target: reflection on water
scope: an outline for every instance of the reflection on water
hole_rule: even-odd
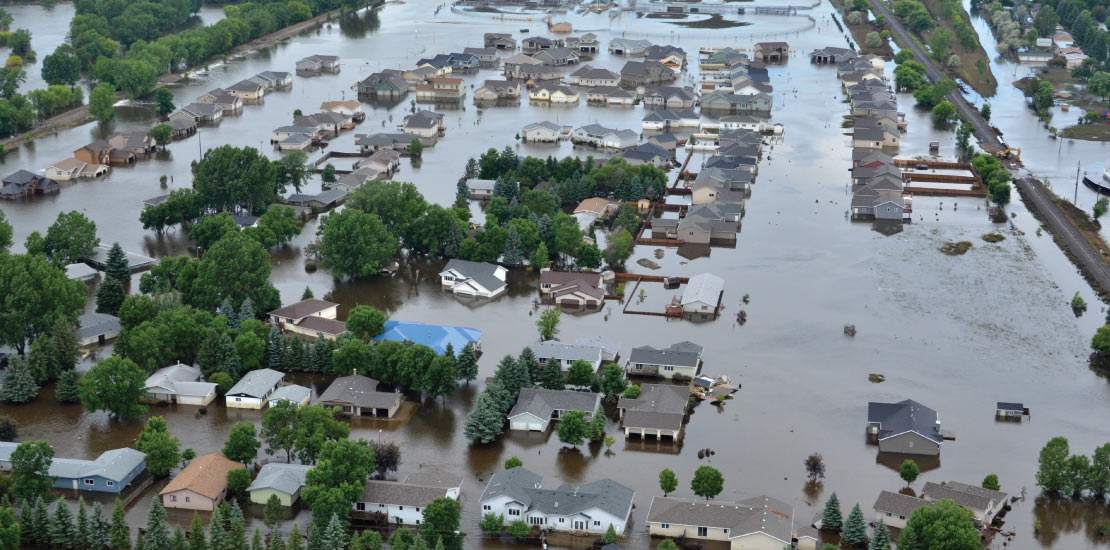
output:
[[[1036,538],[1045,548],[1054,546],[1063,534],[1082,533],[1088,541],[1102,546],[1110,545],[1110,508],[1102,500],[1076,500],[1059,498],[1039,497],[1034,500],[1033,513],[1036,521],[1040,522],[1041,528]],[[1019,524],[1013,528],[1023,532],[1028,530]]]

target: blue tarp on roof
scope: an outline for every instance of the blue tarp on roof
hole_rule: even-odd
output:
[[[439,354],[444,354],[449,343],[452,347],[456,355],[469,343],[479,342],[482,332],[478,329],[463,327],[432,325],[416,322],[390,321],[385,322],[385,331],[374,340],[385,340],[402,342],[406,340],[429,347]]]

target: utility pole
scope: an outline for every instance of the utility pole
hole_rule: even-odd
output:
[[[1079,179],[1080,167],[1080,161],[1077,161],[1077,170],[1073,200],[1073,204],[1077,205],[1077,195]]]

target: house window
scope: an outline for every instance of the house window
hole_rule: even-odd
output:
[[[418,506],[415,510],[416,512],[420,512],[420,508]]]
[[[235,398],[235,402],[241,402],[241,398],[237,397]]]
[[[727,534],[729,529],[725,528],[723,529],[723,533]]]
[[[519,516],[521,513],[521,511],[516,509],[509,509],[508,511],[508,515],[513,516]]]
[[[698,527],[698,536],[701,537],[706,537],[708,531],[707,527]]]
[[[176,495],[170,495],[170,501],[172,502],[176,502],[177,498],[176,499]]]
[[[489,505],[483,505],[483,510],[491,510],[491,506]]]
[[[593,523],[595,527],[598,526],[600,526],[600,521],[595,520]]]
[[[561,518],[563,517],[559,518],[559,523],[563,523],[565,522],[565,518]]]
[[[661,526],[662,529],[669,529],[669,524],[667,523],[662,523]]]
[[[96,485],[95,484],[95,480],[86,478],[86,479],[83,480],[85,485],[90,486]]]
[[[399,506],[398,509],[398,510],[402,510],[404,509],[403,506]]]
[[[107,481],[106,482],[106,486],[110,488],[115,486],[115,482],[110,480],[109,480]]]
[[[385,508],[385,504],[381,503],[379,503],[378,506],[380,508]]]
[[[664,371],[673,371],[675,367],[671,366],[664,366]]]
[[[901,520],[905,520],[907,518],[904,516],[900,516],[902,515],[899,516]]]
[[[185,502],[188,503],[190,502],[190,497],[188,496],[185,497]]]

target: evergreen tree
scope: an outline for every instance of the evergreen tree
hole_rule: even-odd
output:
[[[93,507],[93,511],[89,520],[89,527],[86,547],[92,550],[101,550],[109,546],[111,541],[110,532],[110,524],[104,515],[103,505],[99,502],[95,502]]]
[[[843,520],[838,498],[835,492],[830,495],[825,505],[823,513],[822,528],[827,531],[836,532],[841,530]]]
[[[225,514],[226,520],[229,525],[237,519],[245,525],[245,518],[239,504],[238,500],[231,500],[230,506],[228,506]],[[227,505],[225,501],[224,505]]]
[[[49,525],[49,536],[52,546],[58,548],[69,547],[76,538],[76,529],[73,522],[73,515],[64,499],[59,499],[56,505],[54,513]]]
[[[443,245],[442,252],[443,256],[448,257],[454,257],[458,256],[460,246],[464,238],[463,230],[456,224],[452,224],[450,227]]]
[[[301,297],[301,301],[306,300],[313,299],[314,297],[313,293],[310,287],[306,285]]]
[[[101,284],[96,293],[96,312],[113,315],[117,314],[126,296],[124,289],[120,281],[111,278],[107,278]]]
[[[239,325],[246,321],[254,319],[255,317],[254,305],[250,298],[245,298],[240,307],[238,314]]]
[[[198,513],[194,512],[191,524],[187,550],[208,550],[207,542],[204,531],[204,526],[199,517]]]
[[[617,534],[613,525],[610,523],[608,528],[605,534],[601,540],[602,544],[611,544],[617,541]]]
[[[34,507],[34,531],[31,538],[38,546],[48,546],[51,542],[51,536],[50,532],[51,526],[51,521],[45,499],[41,495],[36,497]]]
[[[83,497],[79,497],[78,504],[78,511],[76,525],[76,542],[75,546],[81,550],[85,550],[89,535],[89,520]]]
[[[124,251],[118,242],[114,242],[107,255],[106,268],[105,273],[108,278],[114,279],[126,285],[130,280],[131,274],[128,262]]]
[[[518,356],[517,362],[526,373],[532,384],[539,383],[543,376],[542,368],[531,347],[525,347]]]
[[[321,543],[323,550],[345,550],[347,539],[346,529],[343,523],[336,514],[333,514],[323,534]]]
[[[599,409],[598,413],[595,413],[587,427],[586,437],[591,441],[595,442],[602,441],[605,436],[606,418],[603,412]]]
[[[228,537],[225,526],[226,518],[224,509],[222,506],[213,511],[209,524],[209,543],[208,547],[213,550],[226,549]]]
[[[518,232],[515,226],[510,226],[508,230],[503,253],[503,263],[510,265],[521,265],[524,261],[524,257],[521,240]]]
[[[152,499],[152,505],[148,514],[145,532],[142,537],[144,550],[171,550],[171,544],[170,535],[166,520],[166,513],[159,498],[156,494]]]
[[[862,512],[858,503],[850,511],[841,534],[842,541],[850,546],[861,546],[867,542],[867,527]]]
[[[230,526],[227,533],[227,540],[224,548],[227,550],[248,550],[247,536],[243,518],[240,516],[232,516],[230,522]]]
[[[469,204],[469,190],[467,184],[467,178],[460,178],[457,183],[455,200],[452,206],[459,208],[467,208]]]
[[[543,368],[542,379],[542,384],[544,388],[554,390],[563,390],[565,386],[565,378],[561,368],[557,362],[551,361]]]
[[[175,527],[173,537],[171,540],[170,545],[171,550],[188,550],[188,547],[185,534],[180,527]]]
[[[267,367],[276,370],[281,370],[284,363],[284,341],[278,328],[272,326],[268,336],[267,345],[265,352],[265,363]]]
[[[868,549],[869,550],[890,550],[891,546],[891,542],[889,530],[881,518],[879,518],[875,525]]]
[[[19,520],[21,527],[22,540],[27,543],[32,543],[35,530],[35,522],[32,504],[27,500],[22,500],[20,504]]]
[[[238,314],[235,310],[233,305],[229,297],[225,297],[219,306],[217,307],[216,314],[225,318],[229,327],[232,328],[237,329],[239,320]]]
[[[60,402],[65,403],[75,403],[79,402],[79,395],[78,386],[79,374],[74,370],[69,370],[63,372],[59,377],[55,392],[56,399]]]
[[[262,540],[262,536],[259,528],[256,528],[253,534],[251,542],[251,550],[265,550]]]
[[[303,538],[297,524],[294,524],[289,533],[285,550],[303,550],[304,548]]]
[[[10,403],[25,403],[35,397],[39,391],[39,387],[25,359],[17,356],[9,358],[8,365],[3,374],[2,386],[0,386],[0,400]]]
[[[460,353],[456,362],[456,371],[459,377],[465,380],[467,385],[469,385],[469,381],[477,379],[478,371],[477,357],[472,344],[468,343]]]
[[[381,535],[377,531],[367,530],[362,533],[360,541],[364,550],[383,550],[383,541]]]
[[[288,346],[283,356],[283,370],[288,372],[300,369],[303,365],[305,350],[303,340],[298,337],[291,337],[288,341]]]
[[[323,550],[323,540],[322,531],[317,521],[312,521],[309,525],[307,539],[307,550]]]
[[[271,533],[267,550],[285,550],[285,544],[280,532]]]

